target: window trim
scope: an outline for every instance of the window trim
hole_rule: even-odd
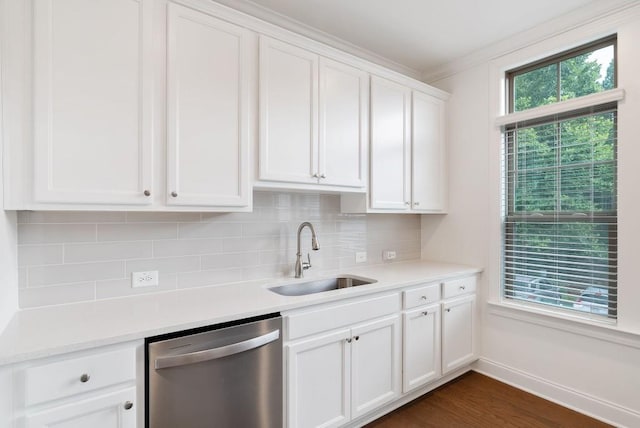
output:
[[[496,117],[495,123],[501,130],[502,137],[501,142],[502,148],[501,199],[503,204],[513,200],[513,196],[505,193],[512,190],[507,184],[505,159],[508,149],[504,134],[520,127],[572,119],[577,117],[590,115],[613,110],[618,111],[619,101],[624,99],[625,91],[617,87],[618,60],[617,53],[617,33],[603,38],[516,68],[503,70],[504,106],[507,110],[506,114]],[[515,112],[513,110],[514,77],[518,75],[566,60],[587,52],[612,45],[614,50],[614,88],[591,94]],[[511,211],[509,207],[502,205],[500,226],[501,234],[500,243],[499,296],[502,305],[520,308],[524,307],[533,312],[562,314],[567,310],[551,305],[536,305],[529,307],[526,302],[512,299],[507,296],[504,267],[506,251],[505,246],[505,235],[510,218],[519,217],[530,220],[528,213],[518,215]],[[608,316],[592,318],[588,317],[590,321],[616,324],[618,316],[617,291],[615,297],[609,292]],[[618,208],[613,212],[600,212],[595,216],[612,224],[617,239]],[[556,220],[558,216],[557,212],[543,214],[545,221],[552,217]],[[609,268],[609,278],[618,274],[617,264],[613,269]],[[585,317],[566,314],[567,318],[585,319]],[[560,85],[558,84],[558,100],[560,100]],[[617,168],[617,153],[614,162]],[[613,230],[609,226],[609,237]],[[593,220],[593,212],[588,219]],[[561,71],[558,65],[558,77]]]

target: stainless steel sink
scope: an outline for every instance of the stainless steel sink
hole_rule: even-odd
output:
[[[271,291],[278,294],[286,296],[298,296],[324,292],[339,289],[371,284],[377,282],[376,280],[367,278],[348,275],[338,277],[314,280],[288,284],[276,287],[270,288]]]

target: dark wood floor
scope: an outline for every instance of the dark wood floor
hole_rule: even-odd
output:
[[[437,389],[368,425],[367,428],[413,428],[500,427],[537,428],[541,427],[582,428],[610,427],[608,425],[480,374],[473,372],[469,373]]]

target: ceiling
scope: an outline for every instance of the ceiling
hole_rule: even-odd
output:
[[[528,29],[592,3],[605,3],[611,0],[406,0],[245,0],[338,38],[417,71],[431,70]]]

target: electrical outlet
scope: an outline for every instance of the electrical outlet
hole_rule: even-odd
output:
[[[386,250],[384,251],[383,252],[383,260],[392,260],[396,258],[396,251]]]
[[[358,263],[363,263],[367,261],[367,253],[365,252],[356,252],[355,255],[355,262]]]
[[[134,288],[140,287],[157,286],[158,284],[158,277],[159,279],[158,271],[144,271],[142,272],[132,272],[131,282],[131,286]]]

